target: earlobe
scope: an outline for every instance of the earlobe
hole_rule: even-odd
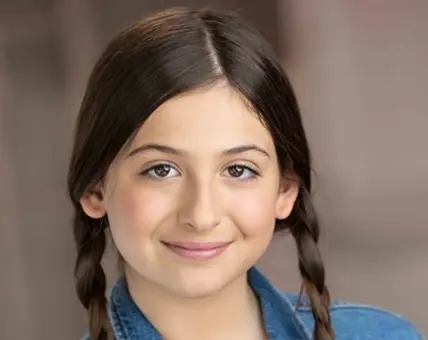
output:
[[[276,207],[276,219],[282,220],[287,218],[291,214],[298,195],[299,189],[299,185],[297,180],[289,180],[285,182],[285,179],[280,191],[278,195]]]
[[[102,193],[99,191],[92,191],[87,193],[81,198],[80,203],[84,212],[90,217],[96,219],[102,218],[106,213],[104,206],[103,197]]]

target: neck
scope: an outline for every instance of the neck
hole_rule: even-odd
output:
[[[220,291],[212,295],[199,298],[187,298],[174,295],[139,276],[127,270],[126,275],[130,294],[140,309],[165,339],[171,340],[216,339],[232,340],[243,339],[249,340],[266,338],[264,331],[262,318],[258,300],[248,282],[246,273],[242,275]]]

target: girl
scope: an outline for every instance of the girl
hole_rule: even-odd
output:
[[[89,316],[89,340],[113,339],[122,340],[157,339],[184,340],[339,339],[421,339],[419,333],[404,319],[376,309],[346,304],[331,304],[318,247],[319,229],[311,199],[310,156],[298,106],[291,86],[271,48],[259,35],[235,16],[217,12],[176,9],[157,14],[124,30],[110,44],[93,70],[80,111],[68,179],[69,194],[75,209],[74,233],[78,252],[75,271],[77,293]],[[280,293],[254,266],[268,246],[273,233],[287,229],[296,241],[303,284],[301,296]],[[120,255],[123,275],[106,299],[106,279],[101,263],[108,234]]]

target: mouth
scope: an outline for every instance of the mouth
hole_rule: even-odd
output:
[[[185,259],[190,260],[210,260],[218,257],[223,254],[232,242],[207,242],[203,243],[199,242],[178,242],[173,241],[169,242],[163,241],[162,244],[166,246],[170,251],[179,256]]]

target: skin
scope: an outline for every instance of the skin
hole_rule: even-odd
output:
[[[90,217],[99,218],[107,214],[114,243],[124,261],[125,272],[132,298],[160,332],[168,339],[266,339],[258,302],[247,282],[246,273],[264,253],[273,235],[275,219],[284,219],[290,214],[298,192],[297,182],[280,174],[274,144],[270,134],[239,94],[223,82],[214,86],[187,93],[169,100],[154,111],[129,145],[114,162],[97,194],[89,193],[81,199],[82,207]],[[174,253],[163,243],[173,241],[211,242],[218,241],[231,243],[220,256],[209,260],[188,260]],[[153,143],[168,148],[152,148]],[[251,146],[246,149],[240,146]]]

